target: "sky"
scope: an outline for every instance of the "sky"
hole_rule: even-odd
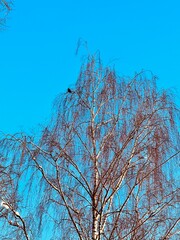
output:
[[[14,0],[13,11],[9,14],[6,25],[6,28],[0,31],[0,130],[7,133],[11,133],[21,131],[32,131],[37,130],[40,125],[47,122],[51,114],[53,101],[58,94],[64,92],[75,83],[79,72],[83,57],[88,53],[92,54],[99,50],[104,65],[114,65],[119,75],[133,76],[134,73],[143,69],[152,71],[158,78],[158,86],[161,88],[167,88],[176,89],[178,97],[180,90],[180,0],[174,0],[87,0],[44,0],[34,1]],[[78,39],[82,39],[87,42],[88,49],[82,46],[77,56],[75,55]],[[176,103],[179,104],[180,100],[176,96]]]

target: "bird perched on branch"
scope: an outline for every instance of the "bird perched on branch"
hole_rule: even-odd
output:
[[[69,87],[67,90],[68,93],[72,93],[72,91]]]

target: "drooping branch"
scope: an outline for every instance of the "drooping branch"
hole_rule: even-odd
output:
[[[10,183],[15,186],[11,190],[4,184],[4,194],[8,192],[18,192],[14,202],[32,209],[32,222],[26,224],[36,237],[37,232],[34,226],[38,226],[39,235],[43,236],[43,227],[49,218],[52,229],[50,235],[60,239],[77,238],[85,240],[122,239],[154,239],[158,234],[163,233],[160,237],[176,237],[178,220],[177,216],[179,191],[176,180],[176,175],[174,169],[177,165],[179,133],[177,126],[178,118],[178,112],[168,91],[158,91],[154,77],[150,74],[143,72],[137,74],[132,78],[122,78],[117,76],[116,72],[108,67],[104,68],[101,62],[94,57],[89,57],[86,63],[82,66],[80,74],[75,86],[57,98],[55,102],[55,108],[51,122],[36,136],[28,136],[24,134],[5,135],[1,145],[1,152],[7,161],[3,161],[2,180]],[[21,192],[23,188],[28,197]],[[34,189],[36,189],[36,201],[35,198]],[[4,174],[9,171],[8,177]],[[12,222],[13,227],[17,224]]]

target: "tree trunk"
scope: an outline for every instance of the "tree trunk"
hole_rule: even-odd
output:
[[[98,220],[99,216],[97,207],[98,207],[97,201],[98,203],[97,196],[97,190],[98,178],[97,161],[96,161],[95,165],[94,182],[94,192],[92,202],[92,215],[93,219],[92,230],[92,239],[94,240],[98,240],[99,238],[98,233],[99,235],[98,226]]]

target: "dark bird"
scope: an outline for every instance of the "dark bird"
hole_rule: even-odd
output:
[[[72,93],[72,91],[69,87],[67,90],[68,93]]]

